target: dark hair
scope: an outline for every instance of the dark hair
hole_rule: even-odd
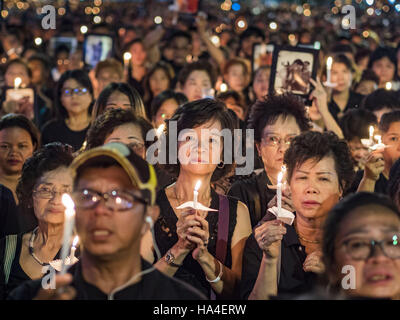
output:
[[[54,56],[56,57],[58,54],[64,52],[68,54],[68,55],[70,54],[70,50],[68,46],[64,44],[61,44],[56,47]]]
[[[346,197],[337,204],[329,213],[324,224],[323,233],[324,234],[322,246],[323,256],[324,262],[326,266],[330,266],[334,265],[335,258],[335,240],[339,232],[342,221],[356,209],[359,208],[372,205],[376,205],[387,209],[391,211],[400,218],[400,213],[391,200],[385,195],[377,193],[361,192],[357,192]]]
[[[243,59],[239,58],[234,58],[227,61],[224,67],[223,74],[227,74],[228,73],[230,68],[235,65],[239,65],[243,67],[245,74],[249,74],[249,69],[246,63]]]
[[[345,65],[347,69],[351,72],[354,72],[353,64],[351,60],[345,55],[343,54],[338,54],[334,56],[333,57],[333,63],[340,63]]]
[[[225,92],[221,92],[217,95],[216,99],[225,103],[226,100],[230,98],[234,99],[237,105],[243,110],[244,114],[244,118],[248,117],[247,116],[247,112],[248,110],[245,104],[244,100],[239,93],[233,90],[229,90]]]
[[[382,59],[382,58],[386,57],[394,64],[395,70],[395,76],[396,78],[397,70],[397,59],[395,51],[393,48],[385,47],[379,47],[371,54],[368,66],[368,68],[372,68],[373,64],[377,61]]]
[[[145,107],[142,99],[140,95],[137,90],[133,88],[128,84],[123,82],[119,83],[112,82],[106,86],[100,94],[94,106],[92,113],[92,119],[94,120],[105,111],[108,99],[114,92],[118,91],[124,94],[129,98],[130,102],[133,107],[132,109],[134,113],[140,116],[146,117]]]
[[[163,71],[168,78],[169,82],[169,87],[171,87],[173,78],[175,77],[174,71],[172,67],[167,63],[163,61],[160,61],[154,65],[149,71],[146,76],[144,80],[145,97],[144,101],[151,102],[153,98],[153,94],[151,90],[150,83],[150,79],[156,71],[161,70]]]
[[[214,72],[214,68],[212,66],[209,62],[202,60],[204,61],[199,61],[195,62],[185,65],[181,71],[179,73],[178,77],[178,81],[183,87],[192,72],[197,71],[203,71],[207,73],[211,82],[212,87],[214,87],[216,80],[216,76]]]
[[[397,95],[395,91],[383,89],[378,89],[373,92],[365,97],[362,102],[362,107],[372,112],[378,111],[387,108],[394,110],[400,108],[400,103],[399,103]]]
[[[190,44],[192,41],[192,37],[190,33],[188,32],[183,31],[179,30],[174,30],[172,34],[170,36],[168,40],[169,43],[173,43],[172,42],[175,38],[182,37],[187,39]]]
[[[47,172],[51,171],[63,166],[68,167],[73,162],[72,148],[71,146],[57,142],[47,144],[40,149],[39,149],[29,158],[24,163],[21,176],[16,189],[17,195],[21,205],[26,208],[32,207],[32,196],[34,188],[39,178],[43,176]]]
[[[187,97],[182,93],[176,92],[172,90],[165,90],[158,95],[154,98],[151,104],[151,118],[153,119],[156,115],[161,106],[165,103],[164,102],[170,99],[174,99],[177,103],[179,107],[180,106],[188,101]]]
[[[72,79],[76,81],[81,85],[89,90],[89,92],[92,96],[93,100],[93,90],[92,84],[88,75],[85,71],[78,69],[73,70],[69,70],[63,73],[59,80],[57,84],[56,91],[55,106],[56,114],[59,119],[65,119],[69,117],[67,111],[61,102],[62,90],[64,83],[68,80]],[[90,115],[93,105],[93,101],[88,111]]]
[[[139,38],[136,38],[130,41],[126,44],[124,46],[124,50],[122,51],[128,51],[131,47],[132,46],[136,43],[140,43],[144,47],[143,39]]]
[[[393,122],[400,122],[400,110],[396,110],[388,113],[383,114],[379,123],[379,130],[382,132],[380,133],[385,133],[389,130],[390,126]]]
[[[121,63],[117,60],[113,58],[108,58],[108,59],[98,62],[95,68],[95,77],[98,78],[100,71],[104,69],[113,69],[114,72],[117,73],[120,78],[124,77],[123,76],[123,67]]]
[[[357,64],[363,59],[367,57],[369,58],[371,54],[371,50],[364,48],[358,50],[355,56],[355,61]]]
[[[265,41],[265,36],[261,29],[257,27],[251,26],[249,26],[240,36],[240,47],[241,45],[243,40],[252,36],[261,37],[263,41],[264,39]]]
[[[338,43],[338,44],[333,45],[330,50],[331,53],[339,55],[344,55],[344,53],[349,53],[353,55],[354,55],[354,48],[349,44]]]
[[[363,72],[360,80],[359,83],[363,81],[372,81],[379,85],[379,78],[375,73],[375,72],[370,69],[365,69]]]
[[[349,148],[345,140],[339,139],[337,135],[332,132],[326,132],[322,133],[314,131],[308,131],[294,138],[284,157],[284,162],[288,167],[288,180],[289,182],[295,169],[310,159],[320,162],[323,158],[331,156],[335,162],[335,167],[338,177],[340,187],[343,192],[345,192],[353,181],[354,173],[353,162]]]
[[[40,149],[40,132],[33,122],[31,121],[23,115],[10,113],[11,114],[4,115],[0,120],[0,131],[5,130],[3,129],[11,128],[15,127],[20,128],[28,132],[31,138],[32,144],[34,146],[34,150]]]
[[[390,170],[388,185],[388,194],[392,200],[396,203],[396,199],[399,204],[400,202],[400,159],[398,159],[392,166]]]
[[[248,120],[247,128],[254,129],[254,138],[256,142],[260,142],[262,137],[262,133],[266,125],[274,124],[281,115],[285,119],[290,116],[294,117],[301,131],[306,131],[312,128],[309,121],[304,104],[297,96],[287,93],[280,95],[274,94],[268,95],[265,101],[257,100],[251,108]]]
[[[146,141],[146,135],[149,130],[153,129],[153,127],[148,121],[141,117],[136,115],[130,110],[118,109],[113,109],[107,110],[96,119],[92,124],[88,131],[87,136],[87,143],[86,150],[87,150],[103,145],[107,137],[114,131],[116,127],[126,124],[134,124],[140,127],[142,137],[145,142],[145,147],[148,148],[152,142]]]
[[[356,138],[361,139],[365,139],[369,138],[369,125],[377,125],[377,118],[372,112],[365,109],[356,108],[348,110],[339,121],[339,124],[342,130],[345,140],[350,141]]]
[[[26,62],[22,59],[20,58],[16,58],[11,60],[7,63],[5,70],[5,74],[6,73],[9,67],[14,64],[18,64],[23,66],[26,70],[27,73],[30,79],[32,77],[32,73]]]
[[[231,131],[233,136],[233,130],[238,128],[238,122],[233,115],[234,113],[227,109],[224,103],[213,99],[205,98],[186,103],[179,108],[177,110],[171,119],[166,120],[166,133],[165,137],[167,145],[167,158],[168,160],[170,147],[169,142],[169,133],[170,122],[176,122],[177,127],[176,131],[177,131],[176,137],[179,137],[180,132],[185,129],[192,129],[213,120],[220,122],[222,130],[227,129]],[[212,182],[217,181],[231,172],[236,165],[227,163],[221,168],[217,167],[212,176],[211,180]],[[170,158],[166,165],[163,166],[167,171],[176,176],[179,176],[180,166],[179,160]],[[228,150],[231,154],[231,158],[233,163],[233,150]],[[226,150],[222,150],[223,154],[225,154]]]

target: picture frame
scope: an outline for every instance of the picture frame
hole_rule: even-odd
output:
[[[49,56],[54,56],[56,50],[60,45],[64,45],[68,47],[70,55],[71,54],[73,54],[76,50],[78,46],[78,41],[76,37],[55,36],[51,38],[49,43],[48,52]]]
[[[273,43],[267,43],[269,44],[261,43],[257,43],[253,44],[253,51],[251,68],[254,73],[259,67],[264,66],[270,66],[272,65],[273,55],[275,44]]]
[[[98,62],[103,61],[107,59],[112,57],[114,53],[114,39],[111,35],[94,33],[90,33],[85,35],[83,46],[83,62],[91,68],[94,68]]]
[[[318,58],[319,50],[301,47],[279,46],[275,46],[273,56],[271,70],[269,89],[269,94],[275,93],[280,94],[288,92],[302,97],[307,100],[312,89],[312,86],[309,80],[311,78],[315,80],[318,68]]]

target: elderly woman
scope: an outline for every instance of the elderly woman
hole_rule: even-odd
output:
[[[154,262],[157,268],[168,275],[177,277],[192,285],[208,296],[229,297],[234,296],[237,283],[241,276],[243,251],[245,242],[251,231],[249,215],[246,206],[239,201],[232,198],[219,195],[211,188],[211,183],[219,179],[232,169],[231,159],[221,158],[225,151],[230,152],[224,144],[221,131],[232,131],[237,125],[231,112],[220,102],[210,99],[202,99],[184,104],[168,122],[176,121],[177,133],[167,131],[166,141],[176,134],[180,137],[177,147],[178,163],[168,165],[178,176],[176,183],[169,185],[157,194],[157,203],[160,208],[160,215],[154,226],[156,242],[163,256],[160,260],[155,261],[153,251],[151,235],[147,235],[143,241],[142,254],[147,260]],[[193,190],[199,180],[201,184],[198,193],[198,202],[219,212],[176,208],[193,199]],[[169,158],[170,164],[174,160]]]
[[[374,193],[361,192],[347,197],[342,201],[329,213],[323,230],[324,234],[323,245],[323,258],[330,286],[331,292],[350,298],[379,298],[400,299],[400,212],[386,196]]]
[[[68,168],[73,159],[71,147],[57,143],[51,143],[36,151],[32,157],[28,159],[24,165],[21,177],[17,188],[17,192],[21,205],[30,208],[39,225],[32,231],[16,235],[10,235],[0,241],[0,274],[0,280],[0,297],[4,298],[13,289],[28,279],[37,279],[43,277],[42,268],[57,257],[61,246],[63,234],[64,213],[65,209],[61,202],[61,195],[72,191],[72,177]]]
[[[249,299],[268,299],[272,296],[290,294],[298,294],[308,291],[314,286],[318,274],[324,272],[324,266],[321,259],[322,227],[328,213],[339,200],[350,183],[354,175],[350,151],[344,140],[339,140],[337,136],[332,133],[306,132],[294,138],[285,155],[285,162],[287,166],[287,181],[290,187],[291,195],[295,216],[293,225],[284,225],[281,221],[274,219],[272,215],[266,215],[247,241],[243,261],[243,273],[241,293],[242,298]]]
[[[284,155],[293,138],[301,133],[310,129],[310,125],[306,115],[304,104],[293,95],[286,94],[284,95],[274,95],[268,96],[266,100],[259,100],[253,106],[249,117],[248,128],[254,129],[254,138],[256,147],[264,165],[264,170],[248,178],[239,180],[233,184],[228,194],[239,199],[248,207],[251,219],[252,227],[254,227],[266,213],[266,206],[276,193],[274,189],[270,189],[270,185],[276,185],[278,175],[282,168]]]

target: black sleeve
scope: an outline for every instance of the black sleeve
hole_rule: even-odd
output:
[[[1,207],[0,214],[0,239],[5,237],[6,235],[15,234],[19,233],[17,213],[17,208],[12,192],[7,188],[0,186],[0,209]]]
[[[227,194],[227,195],[237,199],[242,202],[246,205],[249,211],[252,226],[254,226],[254,216],[255,206],[253,198],[249,193],[250,186],[249,185],[247,189],[245,182],[239,180],[233,184]]]
[[[348,194],[357,192],[358,187],[362,179],[364,172],[365,171],[361,170],[357,172],[353,181],[353,182],[348,190],[347,189],[346,195]]]
[[[262,259],[262,251],[258,246],[257,242],[254,237],[254,233],[247,239],[244,251],[242,265],[242,276],[240,288],[240,296],[242,300],[247,300],[256,282],[258,275],[260,266]]]
[[[23,283],[11,291],[7,297],[7,300],[33,300],[36,296],[41,286],[41,279],[37,280],[32,280],[23,282]]]

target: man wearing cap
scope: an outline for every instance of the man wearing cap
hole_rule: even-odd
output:
[[[154,168],[135,154],[125,145],[118,143],[112,143],[101,147],[92,149],[79,155],[70,166],[74,176],[74,191],[72,195],[76,209],[76,228],[81,244],[81,259],[69,269],[67,274],[56,276],[56,289],[43,289],[40,280],[26,282],[12,292],[9,299],[41,299],[114,300],[139,300],[186,299],[193,300],[204,299],[203,295],[185,283],[166,276],[140,257],[140,245],[142,237],[159,213],[159,208],[154,205],[155,199],[156,178]],[[169,288],[161,291],[160,288]]]

